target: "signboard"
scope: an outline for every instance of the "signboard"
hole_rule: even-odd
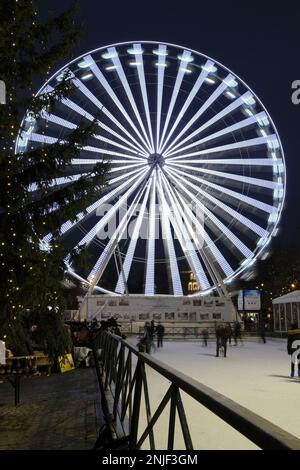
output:
[[[257,311],[261,309],[261,294],[260,290],[244,290],[244,310],[249,311]]]
[[[72,354],[67,354],[63,356],[59,356],[58,359],[59,366],[61,373],[62,373],[75,369],[74,363],[73,359]]]
[[[0,340],[0,364],[5,365],[6,361],[5,352],[5,342],[4,342]]]
[[[238,309],[239,311],[243,311],[244,309],[244,300],[243,291],[240,291],[238,295],[238,300],[237,298],[238,304]]]

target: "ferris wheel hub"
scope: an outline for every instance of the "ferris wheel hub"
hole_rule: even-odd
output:
[[[164,158],[161,154],[157,153],[152,153],[148,158],[148,164],[151,166],[162,168],[163,167],[165,163],[165,159]]]

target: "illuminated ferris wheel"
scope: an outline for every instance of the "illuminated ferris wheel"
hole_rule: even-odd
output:
[[[93,136],[67,168],[64,176],[52,181],[53,191],[91,172],[96,162],[110,161],[109,185],[90,206],[73,221],[62,221],[60,236],[70,249],[85,246],[90,255],[91,263],[89,271],[76,273],[67,259],[66,264],[71,273],[100,291],[111,294],[142,293],[149,295],[161,293],[179,296],[186,293],[182,273],[189,269],[199,285],[199,294],[204,295],[214,289],[219,290],[243,272],[266,252],[265,248],[276,233],[285,197],[285,166],[283,150],[273,121],[261,102],[243,81],[228,69],[213,59],[190,49],[166,43],[139,41],[112,45],[100,48],[83,55],[64,66],[40,89],[39,94],[54,88],[67,70],[76,89],[71,98],[58,101],[54,114],[43,112],[38,120],[24,119],[25,127],[17,142],[17,152],[65,139],[83,121],[90,123],[99,114],[99,134]],[[49,232],[42,241],[50,244],[52,236]],[[37,186],[32,184],[29,191],[36,192]]]

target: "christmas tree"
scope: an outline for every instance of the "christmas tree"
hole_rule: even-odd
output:
[[[72,49],[79,39],[80,31],[74,21],[76,5],[56,16],[49,14],[45,22],[40,22],[34,1],[28,0],[2,0],[0,4],[1,25],[0,30],[0,78],[6,84],[6,104],[0,105],[0,277],[0,338],[5,340],[16,354],[25,354],[27,350],[28,330],[33,323],[37,325],[43,342],[48,353],[53,355],[62,354],[69,349],[69,339],[62,320],[62,314],[65,308],[64,278],[66,250],[60,241],[59,229],[63,221],[72,220],[90,203],[96,200],[106,184],[107,163],[97,163],[90,172],[77,180],[53,189],[50,184],[52,180],[63,175],[72,158],[79,154],[89,137],[100,132],[98,122],[99,116],[87,126],[82,123],[68,134],[66,139],[15,153],[16,140],[24,125],[23,116],[33,120],[39,119],[41,113],[51,113],[60,99],[71,96],[74,91],[72,83],[66,72],[55,88],[38,96],[34,94],[37,81],[44,81],[57,61],[69,59]],[[51,244],[45,249],[41,249],[41,241],[48,232],[53,234]],[[28,191],[33,183],[39,191]]]

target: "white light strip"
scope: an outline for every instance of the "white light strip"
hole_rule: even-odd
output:
[[[120,167],[115,167],[110,169],[110,173],[121,171],[126,171],[126,173],[128,169],[134,168],[142,166],[144,168],[145,168],[145,164],[143,163],[135,163],[137,164],[132,164]],[[115,161],[115,163],[121,163],[116,161]]]
[[[86,173],[80,173],[82,174],[71,175],[67,177],[61,177],[53,179],[48,183],[49,187],[52,187],[61,185],[67,183],[71,183],[78,180],[81,176],[88,174]],[[28,191],[31,192],[41,189],[38,184],[39,183],[34,182],[28,187]],[[94,177],[94,174],[91,174],[90,177]]]
[[[189,94],[176,119],[170,131],[165,139],[163,144],[161,148],[161,153],[169,140],[173,134],[179,123],[183,117],[186,111],[192,102],[202,85],[209,72],[205,69],[203,69],[199,75],[192,89]],[[211,61],[209,59],[206,63],[206,66],[212,66],[215,64]]]
[[[175,83],[172,94],[167,113],[160,142],[159,146],[158,151],[160,154],[164,143],[164,139],[169,123],[175,104],[178,94],[180,90],[181,84],[184,77],[185,73],[181,66],[183,65],[185,60],[189,58],[191,56],[191,52],[185,50],[182,55],[181,63],[178,71]]]
[[[181,155],[176,157],[169,157],[167,161],[176,160],[182,158],[190,157],[194,156],[211,154],[212,153],[225,152],[231,150],[236,150],[251,147],[263,145],[268,145],[272,142],[277,141],[277,136],[274,134],[267,136],[263,137],[259,137],[243,141],[240,141],[224,145],[217,147],[210,148],[188,154]]]
[[[99,122],[99,124],[100,128],[101,128],[108,132],[115,137],[124,142],[135,150],[132,150],[138,154],[138,155],[142,157],[142,156],[147,157],[148,153],[144,150],[141,150],[137,147],[122,136],[118,134],[118,133],[111,129],[106,125],[102,122]]]
[[[172,141],[172,143],[164,153],[165,157],[166,156],[174,152],[175,149],[182,146],[186,142],[190,140],[223,118],[227,115],[232,113],[240,107],[244,105],[244,100],[251,99],[249,98],[253,96],[250,92],[246,92],[245,94],[240,97],[221,111],[214,116],[190,134],[175,145],[174,146]],[[193,142],[188,148],[194,146]]]
[[[176,256],[170,224],[169,213],[169,208],[164,195],[161,185],[160,176],[161,178],[161,174],[159,171],[158,176],[159,183],[158,186],[158,192],[160,200],[160,214],[162,227],[163,237],[164,242],[166,242],[167,253],[170,267],[172,284],[173,291],[173,295],[182,297],[183,293],[180,275],[178,266]]]
[[[187,174],[189,173],[181,171],[177,169],[171,173],[177,173],[181,175],[186,178],[196,181],[198,184],[202,184],[212,188],[220,192],[228,195],[238,200],[264,211],[264,212],[269,213],[278,212],[278,208],[262,202],[238,192],[229,189],[223,186],[213,183],[207,179],[207,180],[198,177],[192,174]]]
[[[180,214],[179,210],[180,206],[178,200],[174,199],[173,192],[167,180],[162,173],[162,179],[163,187],[166,191],[175,217],[176,222],[173,226],[183,250],[185,256],[194,274],[196,279],[201,290],[207,289],[211,287],[200,261],[198,257],[196,252],[194,243],[191,239],[191,237],[188,232],[189,226],[184,214]]]
[[[147,253],[146,270],[145,291],[145,295],[152,296],[155,294],[155,238],[156,211],[156,203],[155,205],[156,197],[156,172],[153,173],[152,180],[152,184],[150,200],[149,219],[149,232],[147,242]]]
[[[167,151],[171,150],[170,149],[188,130],[199,118],[212,104],[225,90],[228,86],[228,84],[223,80],[216,90],[214,91],[206,101],[198,110],[193,116],[190,120],[173,140],[171,145],[168,147]],[[229,77],[233,77],[234,78],[230,73],[227,78]]]
[[[270,234],[264,229],[257,224],[252,221],[235,210],[218,199],[200,188],[200,187],[193,184],[181,177],[177,175],[177,177],[184,181],[188,186],[192,188],[196,191],[201,194],[208,200],[215,204],[221,209],[230,215],[235,219],[261,237],[265,237]],[[168,174],[170,174],[168,170],[166,170]]]
[[[81,149],[88,152],[105,154],[115,156],[119,156],[125,158],[129,158],[131,157],[126,154],[120,153],[115,151],[107,150],[106,148],[102,148],[93,146],[85,146]],[[137,157],[135,157],[135,161],[136,160],[143,162],[144,164],[148,162],[145,159]]]
[[[254,166],[272,166],[276,169],[276,165],[282,165],[283,163],[282,159],[262,158],[247,158],[241,159],[238,158],[234,159],[191,159],[193,160],[186,159],[180,160],[176,160],[176,163],[191,164],[191,163],[198,164],[202,164],[231,165]],[[165,162],[167,165],[169,162],[167,159]]]
[[[193,146],[200,145],[208,142],[212,140],[218,139],[228,135],[229,134],[250,126],[254,125],[258,126],[257,118],[262,118],[266,116],[265,111],[256,115],[242,120],[232,125],[222,129],[199,140],[193,143]],[[170,152],[165,158],[167,158],[171,155],[173,155],[179,152],[183,152],[187,149],[191,147],[191,144],[178,150],[174,152]]]
[[[116,142],[116,141],[109,139],[100,135],[94,135],[94,139],[95,137],[96,139],[107,143],[113,146],[115,146],[124,150],[128,152],[134,153],[136,156],[136,151],[125,146]],[[141,157],[135,156],[135,157],[127,155],[127,157],[128,159],[145,160],[146,156],[147,155],[139,156]]]
[[[129,220],[135,212],[141,197],[141,193],[139,193],[134,199],[132,203],[125,213],[115,231],[110,238],[93,268],[88,276],[88,281],[93,282],[94,285],[99,281],[110,259],[117,247],[119,239],[123,236]]]
[[[140,150],[144,152],[145,150],[143,147],[132,135],[112,114],[108,109],[103,106],[103,105],[96,97],[78,78],[74,77],[73,80],[74,85],[96,106],[100,109],[100,111],[108,117],[114,124],[118,126],[120,130],[135,143]]]
[[[70,220],[63,223],[60,228],[60,232],[62,235],[64,234],[80,222],[88,214],[89,214],[108,201],[122,192],[126,187],[132,183],[142,174],[142,170],[139,169],[122,175],[110,180],[109,183],[111,186],[125,178],[125,182],[120,185],[116,188],[112,190],[107,193],[101,198],[88,207],[85,211],[78,214],[75,217],[76,220],[71,222]],[[52,240],[52,234],[50,233],[43,238],[43,242],[48,243]],[[134,174],[134,177],[128,177]]]
[[[142,61],[140,66],[137,69],[139,80],[142,95],[144,107],[146,115],[151,144],[152,153],[154,153],[154,146],[152,128],[150,115],[148,98],[145,79],[144,65]],[[140,53],[141,48],[141,44],[133,44],[133,49],[135,53],[137,58]]]
[[[253,254],[246,245],[223,224],[205,205],[201,204],[200,207],[209,218],[220,231],[220,232],[224,234],[246,258],[252,258]],[[196,195],[189,191],[186,187],[186,182],[184,179],[183,185],[178,179],[178,175],[174,175],[170,174],[171,177],[178,185],[187,195],[190,199],[190,201],[195,203],[198,207],[200,203]]]
[[[148,181],[148,183],[142,204],[139,210],[139,214],[135,222],[134,228],[131,237],[129,246],[127,250],[125,258],[123,264],[123,273],[124,274],[120,273],[115,289],[115,292],[123,294],[125,291],[124,276],[127,282],[130,271],[133,259],[142,223],[144,219],[144,215],[148,199],[151,186]]]
[[[168,162],[168,167],[173,166],[181,168],[185,168],[186,170],[199,172],[216,176],[223,178],[239,181],[243,183],[247,183],[253,185],[274,190],[282,187],[282,185],[275,182],[256,178],[239,175],[207,169],[203,168]]]
[[[195,239],[197,239],[200,235],[206,243],[208,247],[218,263],[222,270],[225,275],[228,276],[232,275],[234,271],[215,244],[209,236],[203,226],[196,217],[190,208],[185,202],[183,198],[178,193],[177,196],[184,208],[185,212],[189,217],[191,221],[194,225],[196,230],[196,235]],[[200,255],[204,247],[199,247]],[[212,271],[214,272],[213,266],[211,266]],[[217,279],[219,277],[215,275]]]
[[[84,117],[90,121],[94,121],[95,120],[94,116],[93,116],[81,107],[69,99],[67,98],[62,98],[61,101],[64,105],[68,107],[80,115]],[[124,142],[131,147],[137,152],[147,157],[147,153],[142,148],[139,148],[130,142],[122,136],[103,123],[99,121],[99,126],[100,128],[105,130],[116,137],[120,140]],[[44,91],[45,92],[52,92],[54,89],[48,85]]]
[[[44,111],[43,110],[40,114],[41,118],[44,119],[49,122],[53,122],[53,123],[66,128],[75,130],[78,126],[75,124],[60,117],[53,114],[50,114]]]
[[[119,199],[108,211],[94,227],[77,243],[76,247],[89,244],[93,238],[97,236],[97,233],[101,231],[109,221],[111,218],[122,205],[122,204],[126,204],[128,198],[142,181],[149,169],[145,169],[142,174],[126,192]]]
[[[117,66],[116,70],[123,87],[129,100],[135,115],[146,140],[146,142],[143,138],[127,112],[107,81],[102,73],[99,69],[96,64],[93,66],[93,70],[96,75],[103,86],[109,94],[121,112],[130,124],[137,134],[147,149],[151,152],[151,145],[142,120],[134,99],[133,95],[128,82],[127,78],[125,74],[121,63],[119,57],[112,58],[113,64]],[[116,48],[109,48],[109,50],[114,51]]]
[[[165,65],[167,51],[166,53],[166,46],[160,44],[158,49],[159,55],[158,63],[162,67],[158,67],[157,76],[157,112],[156,135],[156,152],[158,152],[159,145],[160,139],[161,113],[162,105],[163,85],[164,81],[165,67],[162,66]]]

